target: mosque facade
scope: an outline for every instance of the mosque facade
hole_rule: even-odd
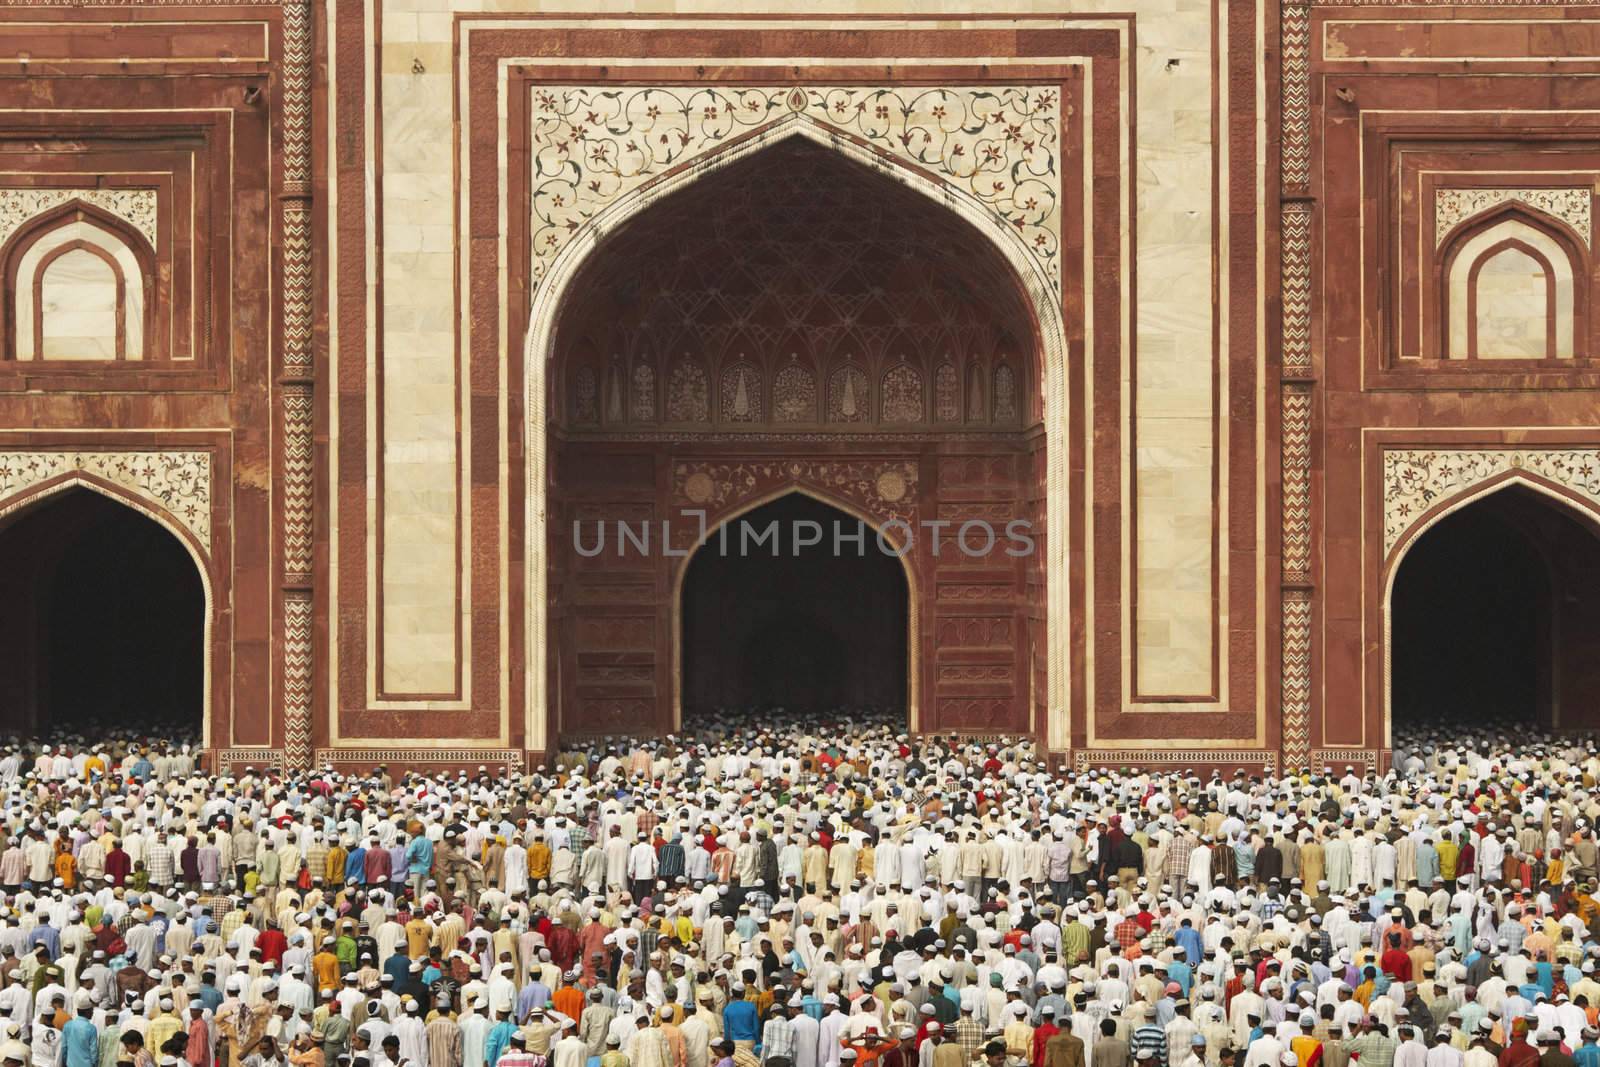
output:
[[[1385,762],[1393,716],[1414,705],[1474,699],[1470,670],[1505,657],[1506,700],[1547,726],[1588,725],[1600,627],[1594,523],[1600,522],[1593,201],[1600,178],[1600,26],[1588,5],[1083,0],[1078,3],[834,2],[764,9],[730,1],[558,6],[529,0],[37,4],[3,6],[0,226],[0,512],[10,618],[0,624],[13,721],[47,722],[63,683],[46,682],[55,538],[29,518],[83,493],[116,503],[175,538],[199,579],[186,623],[123,613],[111,631],[181,629],[195,641],[204,744],[225,765],[527,766],[573,735],[678,730],[693,690],[683,664],[739,658],[824,679],[860,656],[894,679],[912,731],[1035,735],[1067,764],[1266,767]],[[687,624],[698,547],[731,520],[794,497],[890,544],[901,602],[853,631],[827,617],[868,603],[862,590],[771,597],[760,575],[705,595],[707,624]],[[764,622],[788,607],[833,635],[832,660]],[[137,687],[164,657],[155,641],[112,671]],[[1505,631],[1462,621],[1489,603]]]

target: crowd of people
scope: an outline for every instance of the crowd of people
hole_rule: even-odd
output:
[[[1456,729],[1399,738],[1389,773],[1344,766],[1264,773],[1127,767],[1075,772],[1027,742],[908,736],[889,723],[767,717],[664,738],[614,739],[565,747],[551,763],[511,777],[498,767],[429,777],[383,766],[366,775],[205,772],[190,745],[128,735],[12,744],[0,758],[6,837],[0,856],[0,1063],[7,1067],[965,1067],[1530,1067],[1600,1067],[1600,902],[1596,896],[1599,751],[1587,740]]]

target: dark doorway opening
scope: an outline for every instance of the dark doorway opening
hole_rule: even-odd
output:
[[[1514,484],[1445,517],[1422,535],[1403,558],[1392,589],[1390,643],[1392,728],[1396,735],[1432,727],[1495,727],[1573,730],[1600,727],[1594,688],[1600,673],[1600,538],[1573,510],[1545,494]]]
[[[838,711],[904,717],[907,704],[909,590],[902,562],[878,547],[873,528],[839,509],[797,492],[738,516],[717,530],[689,562],[681,593],[682,708],[686,720],[714,713],[772,711],[825,715]],[[820,544],[796,544],[820,535]]]
[[[176,536],[150,518],[97,492],[72,488],[18,514],[0,527],[0,666],[8,682],[0,690],[0,731],[40,737],[65,732],[92,738],[112,731],[190,743],[202,741],[206,595],[194,560]]]

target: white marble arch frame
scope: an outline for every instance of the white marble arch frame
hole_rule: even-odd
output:
[[[212,750],[213,674],[213,642],[215,637],[216,609],[210,556],[187,527],[173,517],[159,501],[136,488],[104,481],[79,467],[18,489],[0,499],[0,530],[19,513],[28,511],[65,492],[80,489],[96,493],[136,512],[160,526],[180,543],[191,558],[200,579],[204,600],[202,648],[202,752]]]
[[[1430,530],[1444,519],[1498,493],[1518,486],[1549,500],[1552,506],[1570,515],[1600,537],[1600,510],[1565,487],[1520,467],[1512,467],[1466,486],[1432,507],[1403,531],[1380,563],[1381,601],[1379,607],[1382,636],[1382,674],[1383,748],[1392,751],[1392,597],[1395,580],[1407,555]]]
[[[1576,282],[1571,253],[1548,232],[1533,224],[1532,218],[1550,219],[1537,210],[1518,211],[1523,206],[1519,203],[1499,212],[1488,225],[1447,244],[1448,266],[1444,289],[1446,307],[1442,325],[1447,333],[1447,359],[1453,361],[1468,359],[1469,313],[1477,270],[1499,254],[1498,245],[1523,246],[1523,255],[1530,249],[1543,256],[1550,270],[1545,283],[1552,289],[1555,321],[1546,323],[1546,337],[1555,337],[1553,358],[1570,358],[1575,355],[1574,338],[1576,299]],[[1465,221],[1467,226],[1492,214],[1486,211]],[[1491,366],[1496,357],[1480,357]]]
[[[143,361],[145,354],[151,281],[127,239],[92,215],[65,221],[27,239],[28,243],[17,261],[16,290],[13,308],[16,355],[18,361],[44,360],[43,354],[35,350],[33,333],[36,323],[44,317],[44,308],[35,304],[34,294],[39,262],[57,249],[76,241],[91,245],[120,268],[123,297],[116,309],[126,335],[124,360]],[[67,206],[85,206],[85,201],[66,201]]]
[[[803,137],[929,197],[976,228],[1006,260],[1021,281],[1037,323],[1046,447],[1046,508],[1048,536],[1046,567],[1048,665],[1046,746],[1057,751],[1070,743],[1070,647],[1068,454],[1067,341],[1059,288],[1049,281],[1026,246],[987,206],[958,188],[932,178],[808,116],[792,112],[734,142],[711,149],[609,204],[572,236],[551,263],[532,300],[524,353],[526,461],[526,703],[525,746],[531,750],[547,749],[547,597],[545,501],[547,391],[545,369],[553,356],[554,330],[570,283],[611,231],[666,196],[731,163],[791,137]]]

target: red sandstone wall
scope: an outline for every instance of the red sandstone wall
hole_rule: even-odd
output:
[[[1600,91],[1588,8],[1507,3],[1483,7],[1421,5],[1403,8],[1333,5],[1301,9],[1285,45],[1285,138],[1309,149],[1308,183],[1294,191],[1310,198],[1317,220],[1307,241],[1286,245],[1286,264],[1307,265],[1313,280],[1310,322],[1309,362],[1293,370],[1297,389],[1310,396],[1310,584],[1315,598],[1311,638],[1310,748],[1337,750],[1331,758],[1377,752],[1387,744],[1384,675],[1384,589],[1404,542],[1385,535],[1385,499],[1412,499],[1385,454],[1434,456],[1405,476],[1423,482],[1428,500],[1392,525],[1403,527],[1447,507],[1474,479],[1440,475],[1440,467],[1491,464],[1508,449],[1524,452],[1516,465],[1545,473],[1569,449],[1595,446],[1597,323],[1591,314],[1596,282],[1586,241],[1571,241],[1576,270],[1573,352],[1525,360],[1463,359],[1450,351],[1447,270],[1459,239],[1446,189],[1575,187],[1584,218],[1600,169],[1594,146]],[[1580,508],[1593,509],[1557,475],[1530,477]],[[1563,206],[1533,214],[1564,242]],[[1480,215],[1460,224],[1461,232],[1484,223]],[[1289,103],[1303,92],[1309,109]]]
[[[282,461],[273,441],[274,411],[281,397],[273,373],[280,348],[283,15],[278,5],[172,5],[55,8],[19,5],[0,8],[0,37],[6,41],[0,81],[0,168],[10,197],[35,190],[154,189],[157,219],[149,249],[151,320],[144,360],[91,366],[0,359],[0,453],[5,453],[7,508],[52,487],[28,481],[28,456],[93,450],[138,469],[172,449],[209,456],[210,492],[206,515],[182,515],[178,499],[121,492],[117,485],[151,479],[138,471],[107,480],[113,491],[182,525],[209,531],[209,545],[195,544],[213,591],[209,733],[213,747],[284,746],[284,731],[274,712],[283,700],[277,661],[274,483]]]

